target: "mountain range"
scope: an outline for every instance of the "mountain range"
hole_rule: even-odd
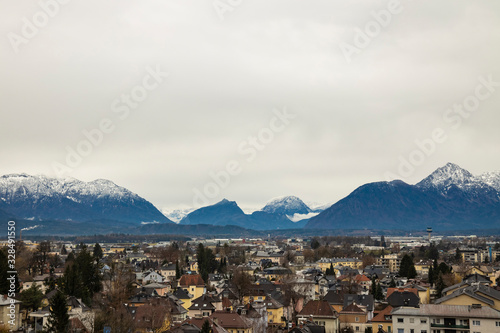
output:
[[[296,229],[335,230],[358,229],[391,230],[422,230],[429,226],[439,230],[461,230],[484,229],[500,225],[500,172],[491,172],[476,176],[452,163],[448,163],[415,185],[408,184],[400,180],[364,184],[334,204],[313,210],[298,197],[288,196],[272,199],[260,210],[247,214],[234,202],[225,199],[213,205],[196,209],[175,210],[172,217],[178,224],[174,223],[151,203],[138,195],[108,180],[101,179],[85,182],[72,178],[60,179],[22,174],[11,174],[0,177],[0,221],[11,219],[22,220],[21,226],[36,227],[38,233],[49,229],[54,232],[82,234],[118,232],[135,233],[184,233],[197,232],[211,234],[217,231],[242,233],[242,230],[275,230]]]
[[[308,221],[306,228],[323,229],[345,229],[346,225],[360,229],[398,229],[413,230],[420,229],[430,226],[441,230],[486,228],[499,225],[500,219],[500,173],[491,173],[475,176],[466,170],[453,163],[448,163],[415,185],[411,185],[399,180],[388,182],[378,182],[362,185],[346,197]]]
[[[35,221],[52,220],[59,220],[83,222],[101,220],[118,222],[122,224],[159,223],[173,223],[162,214],[154,205],[136,194],[108,180],[100,179],[89,182],[84,182],[73,178],[59,179],[42,176],[33,176],[25,174],[11,174],[0,177],[0,216],[5,215],[12,217]]]
[[[189,225],[199,224],[222,225],[234,225],[243,227],[254,230],[291,229],[301,228],[307,223],[307,218],[297,222],[293,222],[290,218],[302,214],[306,215],[313,212],[303,201],[293,195],[274,199],[267,203],[262,210],[253,212],[252,214],[245,214],[236,202],[225,199],[213,205],[198,209],[190,213],[179,221],[180,224]]]

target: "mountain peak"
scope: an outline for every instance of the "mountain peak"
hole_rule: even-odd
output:
[[[416,185],[417,187],[426,188],[438,188],[447,187],[451,185],[461,186],[468,185],[475,182],[475,177],[468,171],[453,163],[447,163],[446,165],[437,169],[431,174]]]
[[[269,213],[278,213],[292,216],[295,214],[307,214],[311,212],[311,209],[299,198],[295,196],[281,196],[283,197],[278,197],[270,200],[265,206],[262,211]]]

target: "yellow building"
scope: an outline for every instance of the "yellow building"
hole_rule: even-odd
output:
[[[372,332],[377,333],[375,332],[379,332],[380,327],[384,332],[393,332],[392,325],[392,317],[391,312],[393,308],[391,307],[393,306],[388,305],[385,309],[381,311],[374,317],[373,317],[371,321],[372,325]]]
[[[495,309],[500,311],[500,292],[488,286],[482,285],[470,285],[465,284],[462,288],[458,288],[445,296],[440,298],[435,301],[435,304],[456,305],[467,305],[480,304],[483,306],[488,306]]]
[[[200,275],[182,275],[179,281],[179,287],[183,289],[193,296],[193,298],[197,298],[203,295],[206,291],[205,283],[204,282]]]
[[[339,319],[327,301],[322,301],[314,300],[308,302],[297,316],[298,322],[302,324],[310,320],[311,320],[318,325],[325,327],[325,333],[337,333],[339,325]]]
[[[194,272],[199,273],[198,268],[199,270],[198,266],[198,262],[196,261],[191,261],[190,264],[190,271]]]
[[[321,258],[320,260],[316,262],[316,263],[320,269],[324,272],[332,266],[335,267],[337,266],[348,267],[355,269],[359,269],[362,268],[362,261],[357,258]]]
[[[284,306],[279,302],[273,298],[269,296],[267,296],[264,302],[265,305],[267,309],[268,317],[268,321],[269,325],[276,326],[284,326],[286,323],[284,319]]]

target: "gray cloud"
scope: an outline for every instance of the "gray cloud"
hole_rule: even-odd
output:
[[[383,180],[385,173],[397,171],[399,156],[407,157],[416,147],[414,141],[428,138],[435,127],[442,127],[449,137],[406,180],[414,183],[450,160],[475,173],[498,169],[498,133],[500,90],[481,103],[479,108],[454,131],[442,118],[446,109],[473,93],[479,76],[491,75],[499,82],[500,3],[493,1],[418,1],[401,1],[402,11],[348,64],[339,47],[340,42],[352,43],[356,30],[372,20],[371,12],[387,8],[388,2],[276,1],[245,1],[220,20],[210,1],[153,1],[147,2],[75,0],[61,6],[59,12],[32,38],[15,53],[7,37],[7,33],[21,34],[24,16],[29,19],[40,10],[39,3],[3,2],[0,17],[0,55],[0,102],[1,174],[20,172],[54,174],[51,163],[65,160],[67,146],[74,147],[83,139],[82,130],[96,128],[103,117],[112,119],[116,127],[69,175],[84,180],[107,178],[140,194],[161,208],[192,204],[193,188],[202,188],[210,179],[209,172],[222,170],[230,159],[241,161],[243,170],[211,202],[227,197],[246,206],[260,206],[271,197],[294,194],[307,201],[334,202],[365,182]],[[237,151],[239,144],[269,125],[273,109],[285,107],[297,116],[250,164]],[[111,110],[112,102],[142,82],[147,69],[159,65],[170,76],[122,121]]]

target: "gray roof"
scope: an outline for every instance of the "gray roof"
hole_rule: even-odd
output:
[[[448,295],[443,297],[436,300],[435,303],[438,304],[442,303],[446,301],[464,294],[490,305],[494,305],[494,301],[491,298],[498,300],[500,300],[500,291],[485,285],[480,284],[474,285],[455,290],[454,292]]]
[[[403,307],[397,308],[391,311],[392,316],[397,316],[399,315],[408,316],[441,317],[450,316],[458,318],[475,318],[500,319],[500,312],[490,307],[483,307],[477,308],[465,305],[454,305],[432,304],[422,304],[419,308],[409,307]]]

